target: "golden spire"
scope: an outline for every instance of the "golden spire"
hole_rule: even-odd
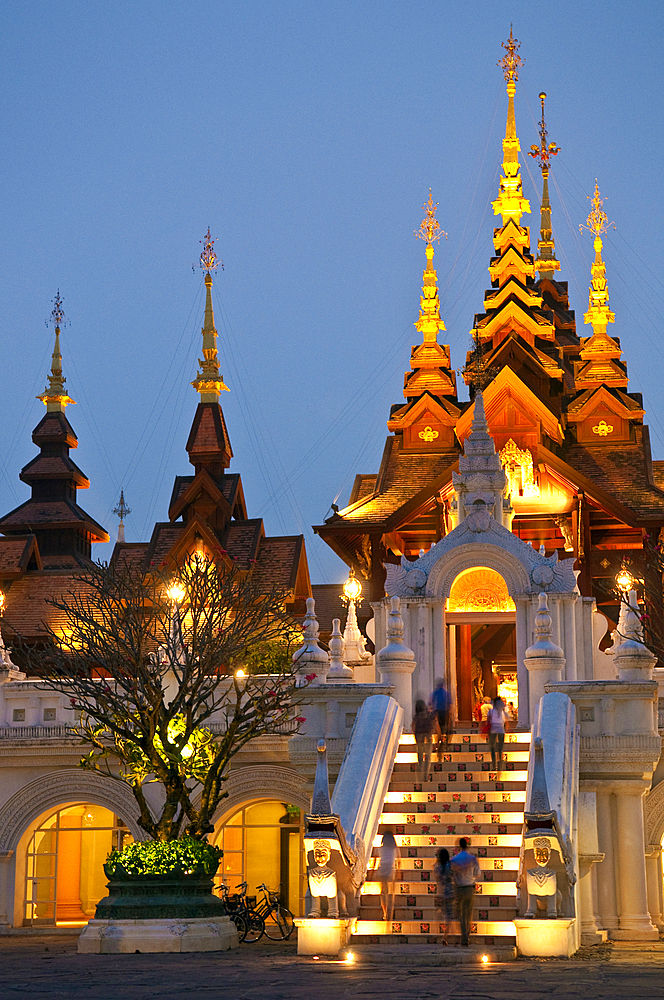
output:
[[[560,263],[555,257],[555,245],[552,232],[548,182],[551,157],[557,155],[560,150],[553,142],[547,144],[548,133],[546,128],[544,112],[546,93],[542,92],[539,96],[541,102],[542,114],[539,131],[540,139],[540,145],[532,145],[528,155],[536,159],[541,169],[543,181],[543,189],[541,205],[541,221],[540,238],[538,242],[538,255],[535,261],[535,265],[541,278],[551,278],[556,270],[560,270]]]
[[[589,290],[589,309],[584,315],[584,322],[593,326],[593,337],[606,339],[616,346],[606,332],[607,323],[614,323],[615,315],[609,308],[609,298],[605,267],[601,253],[603,245],[602,237],[611,227],[616,228],[614,222],[609,222],[607,214],[603,211],[603,203],[596,180],[594,194],[591,201],[592,209],[585,223],[580,225],[580,231],[586,230],[594,235],[595,258],[591,266],[592,281]]]
[[[206,300],[203,330],[203,359],[199,359],[200,370],[196,378],[191,384],[200,395],[200,402],[217,402],[221,391],[229,391],[221,376],[217,348],[217,332],[215,328],[211,294],[213,282],[211,272],[221,264],[223,270],[223,264],[218,258],[214,250],[215,241],[211,237],[210,227],[201,242],[204,248],[200,256],[199,266],[205,271]]]
[[[434,249],[433,242],[439,241],[441,236],[447,237],[435,216],[438,205],[433,203],[430,188],[428,203],[422,207],[426,214],[419,229],[414,231],[415,236],[426,241],[426,249],[427,265],[423,272],[422,295],[420,301],[420,315],[418,321],[414,324],[417,330],[422,333],[424,342],[437,342],[437,333],[446,329],[444,324],[440,317],[440,306],[437,282],[437,273],[433,266]]]
[[[496,64],[502,68],[507,85],[508,103],[508,111],[505,137],[503,141],[503,176],[501,176],[499,197],[493,202],[494,213],[502,216],[503,227],[511,219],[519,226],[522,214],[531,212],[529,202],[523,196],[518,154],[520,150],[520,144],[516,132],[514,108],[514,99],[519,68],[525,63],[518,54],[520,43],[513,36],[511,25],[509,40],[501,45],[506,51],[506,55]]]
[[[67,405],[76,403],[67,393],[65,386],[66,379],[63,374],[62,367],[62,356],[60,350],[60,336],[61,328],[64,324],[65,315],[63,309],[63,303],[58,290],[54,301],[54,307],[51,314],[51,321],[55,328],[55,342],[52,357],[51,373],[47,376],[48,382],[43,394],[36,397],[44,402],[47,408],[47,412],[64,412]]]

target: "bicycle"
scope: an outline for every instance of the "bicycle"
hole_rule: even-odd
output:
[[[259,901],[254,911],[261,916],[264,922],[264,933],[272,940],[287,940],[292,933],[294,926],[294,919],[290,910],[279,902],[278,893],[269,890],[265,883],[257,886],[258,890],[263,892],[263,899]]]
[[[240,943],[255,943],[262,937],[265,930],[265,924],[262,916],[255,910],[248,906],[246,897],[247,881],[239,884],[236,888],[240,890],[239,894],[231,895],[228,887],[225,883],[221,883],[220,887],[229,916],[235,925],[238,932]]]

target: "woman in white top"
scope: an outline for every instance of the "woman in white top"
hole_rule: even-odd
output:
[[[497,772],[502,762],[502,758],[505,735],[505,725],[506,715],[504,703],[500,697],[496,697],[493,702],[493,706],[489,714],[488,721],[490,725],[489,740],[489,746],[491,751],[492,761],[492,769]]]
[[[376,871],[376,880],[381,883],[381,905],[384,921],[392,921],[394,902],[396,872],[400,865],[400,851],[392,832],[388,831],[383,835],[382,844],[379,850],[379,865]]]

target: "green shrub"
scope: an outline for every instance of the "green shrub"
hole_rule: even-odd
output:
[[[223,851],[216,846],[186,836],[172,841],[151,841],[135,842],[120,851],[114,849],[108,856],[104,869],[108,877],[128,875],[156,876],[161,875],[199,875],[215,876]]]

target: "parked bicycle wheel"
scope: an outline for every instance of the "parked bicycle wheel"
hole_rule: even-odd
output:
[[[247,933],[247,924],[243,915],[239,913],[230,913],[229,915],[238,932],[239,940],[240,944],[245,940]]]
[[[294,920],[291,911],[286,907],[279,904],[275,904],[265,917],[264,923],[266,936],[272,940],[284,940],[289,938],[294,928]]]
[[[246,934],[244,940],[247,943],[255,943],[262,937],[265,931],[265,923],[262,916],[256,912],[248,909],[243,915],[247,928]]]

